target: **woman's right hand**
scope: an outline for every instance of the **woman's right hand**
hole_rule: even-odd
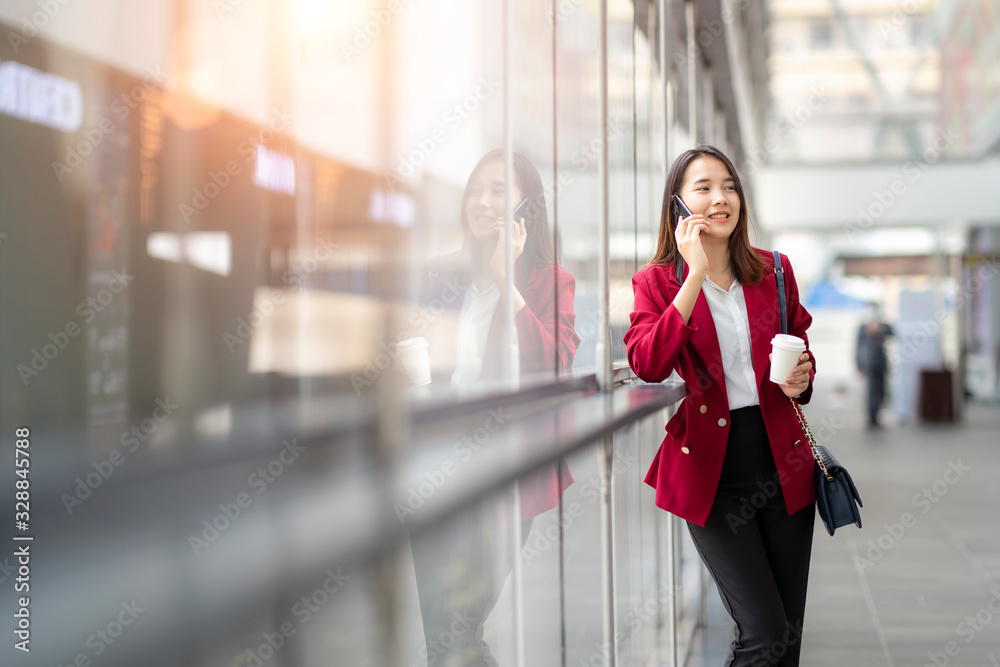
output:
[[[700,213],[686,218],[679,218],[675,233],[678,250],[688,266],[691,272],[706,275],[708,270],[708,260],[702,244],[700,233],[708,230],[708,224]]]

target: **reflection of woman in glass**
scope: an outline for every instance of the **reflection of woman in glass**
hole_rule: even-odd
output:
[[[807,403],[812,393],[813,359],[807,348],[781,385],[768,380],[771,339],[780,332],[779,301],[772,253],[750,246],[745,195],[737,173],[729,159],[715,148],[705,146],[679,155],[667,177],[656,257],[633,277],[635,307],[625,339],[630,366],[645,381],[662,382],[676,368],[686,383],[687,396],[667,425],[667,434],[645,480],[656,489],[655,505],[687,520],[690,534],[736,625],[728,666],[798,665],[814,520],[813,457],[788,397]],[[788,333],[804,339],[812,318],[800,304],[791,264],[782,256],[787,305]],[[679,212],[674,196],[681,199],[693,215]]]
[[[574,328],[575,316],[573,308],[575,285],[573,277],[555,262],[552,234],[548,223],[541,177],[526,156],[514,153],[513,159],[514,184],[511,198],[515,205],[524,202],[514,223],[513,252],[515,258],[513,288],[508,295],[506,287],[504,216],[504,164],[502,151],[496,150],[486,154],[475,167],[466,186],[462,204],[463,246],[458,252],[440,258],[431,263],[427,286],[429,301],[452,305],[460,308],[452,386],[462,388],[502,377],[505,302],[510,299],[514,305],[521,374],[565,371],[570,368],[580,339]]]
[[[503,378],[504,306],[508,298],[514,305],[521,374],[564,371],[570,368],[580,340],[574,329],[574,279],[555,262],[541,179],[533,165],[522,155],[514,154],[513,203],[525,202],[514,225],[513,248],[515,260],[513,285],[508,293],[506,282],[504,224],[504,164],[502,151],[492,151],[481,159],[468,180],[462,204],[464,239],[461,250],[432,262],[425,291],[430,303],[447,304],[459,309],[456,360],[451,386],[464,388]],[[485,623],[513,566],[508,544],[514,518],[509,495],[483,502],[446,523],[444,527],[415,537],[411,542],[429,665],[497,665],[483,637]],[[522,546],[527,539],[533,517],[556,507],[562,493],[573,481],[566,464],[561,462],[520,480]]]

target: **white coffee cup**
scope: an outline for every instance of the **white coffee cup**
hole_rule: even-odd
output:
[[[769,379],[780,385],[785,385],[785,381],[794,367],[798,365],[800,356],[806,349],[805,341],[800,337],[784,334],[777,334],[772,340],[772,354]]]
[[[396,348],[399,362],[405,371],[413,381],[415,386],[423,386],[431,383],[431,376],[430,357],[428,351],[429,343],[424,337],[416,337],[403,340],[396,344]]]

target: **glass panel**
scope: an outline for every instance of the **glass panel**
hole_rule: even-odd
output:
[[[640,134],[637,138],[637,151],[640,157],[639,163],[645,173],[640,175],[639,188],[636,244],[637,268],[644,266],[654,255],[659,231],[662,202],[667,170],[666,155],[666,137],[668,129],[666,83],[661,65],[662,59],[659,55],[659,19],[656,14],[657,4],[651,5],[648,37],[651,54],[648,59],[648,119],[645,136]],[[628,306],[631,311],[633,295],[630,288],[628,295]]]
[[[594,4],[558,3],[556,13],[556,76],[555,80],[556,116],[556,163],[551,185],[556,205],[554,218],[559,237],[562,265],[575,279],[574,309],[576,317],[576,330],[581,339],[572,368],[578,374],[594,373],[598,320],[597,252],[598,202],[599,198],[598,163],[601,150],[598,117],[599,110],[597,93],[599,18]]]
[[[631,278],[636,269],[636,251],[635,247],[637,179],[636,160],[636,137],[644,130],[648,118],[645,107],[641,109],[637,97],[637,86],[641,87],[643,99],[648,95],[648,82],[640,82],[636,74],[641,68],[637,64],[636,53],[641,51],[641,62],[648,64],[648,47],[644,37],[637,42],[638,32],[635,25],[635,9],[629,0],[609,0],[608,5],[608,148],[609,176],[610,290],[613,318],[611,322],[612,358],[616,361],[625,361],[624,335],[628,328],[628,313],[622,311],[623,304],[630,304]]]
[[[567,463],[562,461],[557,465],[549,466],[519,482],[522,522],[521,526],[523,546],[521,557],[523,577],[523,620],[525,655],[525,665],[541,667],[560,663],[563,648],[564,628],[563,608],[570,600],[564,587],[560,558],[564,529],[573,518],[561,494],[557,505],[552,508],[550,489],[572,487],[576,480]]]
[[[403,625],[411,630],[422,627],[422,641],[407,637],[401,664],[418,665],[512,664],[514,660],[514,620],[512,522],[517,521],[511,490],[507,490],[469,509],[439,526],[410,539],[414,578],[400,584],[408,588],[415,587],[420,609],[409,609],[409,613],[418,612],[420,624],[411,618]]]
[[[602,584],[600,525],[600,478],[598,474],[596,449],[588,448],[569,457],[567,462],[576,482],[563,495],[563,564],[566,600],[565,609],[566,665],[595,665],[606,664],[607,649],[602,643]]]
[[[525,197],[523,212],[515,217],[515,223],[524,218],[525,245],[515,272],[515,286],[525,304],[516,317],[522,385],[550,382],[557,377],[570,375],[580,343],[576,328],[575,296],[578,287],[562,253],[563,232],[556,214],[563,198],[555,187],[555,87],[560,84],[555,77],[559,65],[553,48],[556,26],[549,5],[526,0],[514,1],[514,37],[512,41],[513,129],[515,180],[521,183],[521,195],[512,202],[516,206]],[[574,478],[564,462],[543,469],[518,483],[522,522],[522,618],[525,664],[541,667],[560,663],[562,648],[562,595],[559,557],[559,519],[564,510],[559,502],[560,490],[572,484]]]
[[[503,227],[505,182],[503,160],[503,104],[502,3],[498,0],[468,6],[437,0],[401,13],[398,92],[395,104],[394,174],[404,176],[406,187],[417,189],[417,221],[409,245],[405,246],[406,280],[400,287],[401,311],[395,314],[387,347],[403,339],[408,341],[398,358],[402,384],[422,385],[429,377],[430,383],[419,392],[444,397],[472,395],[503,386],[508,374],[504,311],[508,293],[503,242],[497,240]],[[524,185],[516,179],[513,196],[520,195]]]
[[[647,664],[658,635],[661,611],[670,587],[666,576],[666,563],[658,558],[655,538],[656,522],[664,512],[654,506],[654,490],[644,484],[643,480],[662,439],[662,416],[658,414],[615,434],[614,489],[616,588],[619,642],[619,656],[624,664]]]
[[[352,570],[332,568],[316,577],[314,587],[288,595],[276,609],[268,627],[244,629],[243,650],[226,653],[219,652],[219,663],[206,660],[205,665],[219,664],[256,665],[255,658],[264,664],[287,666],[318,667],[334,664],[364,665],[373,667],[391,660],[392,645],[385,642],[379,631],[390,620],[382,603],[386,598],[386,587],[392,585],[397,570],[405,570],[396,562],[403,560],[397,557],[382,565],[380,561]],[[399,595],[401,607],[412,605],[410,592],[403,589]],[[397,648],[405,657],[414,647],[404,639]]]
[[[564,217],[561,207],[565,199],[557,181],[555,143],[558,106],[563,102],[556,97],[564,82],[558,74],[565,63],[552,47],[561,17],[552,14],[551,9],[529,1],[515,3],[515,39],[513,43],[514,71],[514,148],[536,165],[541,178],[541,191],[530,195],[527,223],[536,227],[528,230],[525,251],[518,263],[523,263],[524,285],[519,288],[528,304],[527,309],[518,315],[518,333],[521,341],[522,377],[539,380],[568,375],[579,353],[580,341],[576,326],[576,299],[579,289],[566,255]],[[549,304],[531,303],[536,284],[543,287]],[[550,267],[554,259],[559,268]]]

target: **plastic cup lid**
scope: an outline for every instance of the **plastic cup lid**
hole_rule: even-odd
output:
[[[804,340],[796,336],[784,334],[777,334],[772,340],[772,345],[782,347],[788,349],[798,349],[805,350],[806,346]]]
[[[397,343],[397,349],[402,350],[417,350],[428,347],[428,341],[422,337],[416,337],[407,339],[406,339]]]

